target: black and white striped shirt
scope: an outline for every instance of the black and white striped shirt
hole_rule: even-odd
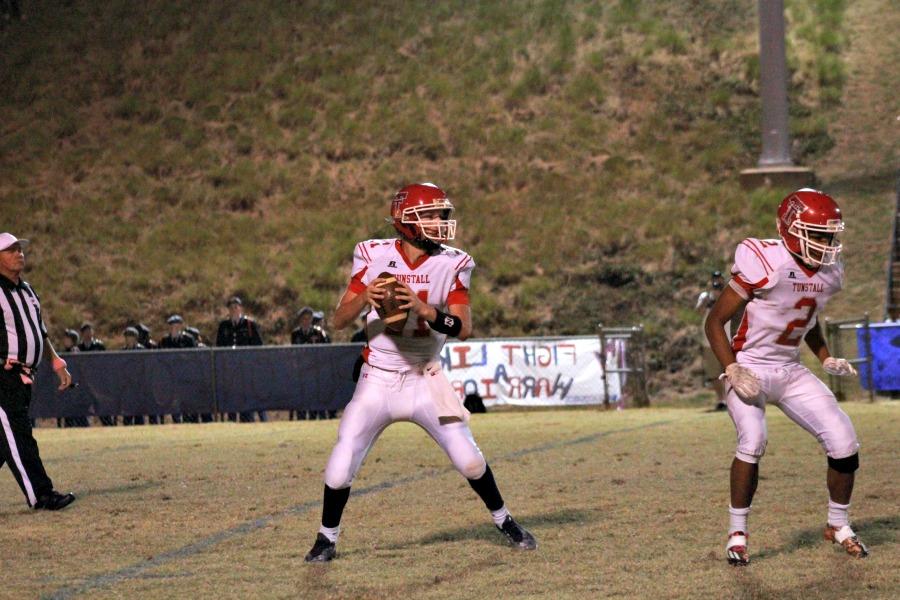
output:
[[[42,319],[39,298],[29,284],[23,280],[16,284],[0,274],[0,361],[15,360],[29,367],[36,367],[41,359],[44,347],[44,339],[48,333]]]

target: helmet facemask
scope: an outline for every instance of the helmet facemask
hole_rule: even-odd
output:
[[[844,223],[838,219],[829,220],[825,225],[808,223],[795,219],[788,228],[787,234],[795,237],[799,245],[799,257],[808,265],[815,267],[833,265],[837,260],[838,255],[843,249],[839,239],[840,233],[844,231]]]
[[[437,200],[432,203],[408,207],[402,210],[400,217],[401,224],[410,226],[418,234],[418,238],[440,244],[454,239],[456,228],[456,220],[450,219],[453,209],[452,203],[448,200]]]

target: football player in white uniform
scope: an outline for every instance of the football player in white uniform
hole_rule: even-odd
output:
[[[445,193],[432,183],[406,185],[397,192],[391,204],[391,222],[400,235],[399,239],[369,240],[356,245],[350,284],[340,301],[332,322],[339,330],[353,323],[367,303],[378,309],[385,293],[380,275],[389,272],[398,282],[397,297],[410,315],[399,332],[394,324],[389,328],[374,309],[367,314],[368,343],[363,353],[364,360],[356,390],[342,417],[337,442],[326,466],[322,520],[314,545],[305,558],[307,562],[327,562],[335,557],[341,517],[355,476],[372,445],[385,428],[396,421],[410,421],[420,426],[439,444],[486,505],[495,524],[512,546],[523,549],[535,549],[536,539],[513,519],[504,503],[489,466],[475,442],[467,422],[469,416],[444,375],[438,356],[448,335],[463,340],[471,335],[472,323],[468,292],[474,261],[466,252],[444,245],[455,236],[456,222],[450,219],[453,207]]]
[[[851,528],[848,513],[858,460],[858,442],[852,423],[838,405],[832,392],[799,361],[800,343],[804,340],[829,374],[852,377],[857,372],[847,360],[830,356],[817,316],[829,298],[842,288],[843,274],[838,237],[845,227],[836,201],[820,191],[804,188],[785,197],[777,212],[777,226],[781,239],[761,240],[748,237],[736,249],[731,281],[711,310],[705,328],[710,345],[725,370],[722,376],[729,385],[726,403],[737,432],[737,450],[731,466],[730,487],[730,523],[726,554],[731,565],[749,564],[747,519],[758,480],[758,464],[768,441],[765,414],[766,405],[776,404],[788,417],[817,438],[827,455],[828,516],[824,539],[840,544],[851,556],[864,557],[869,553]],[[742,306],[745,314],[730,345],[727,339],[724,326]]]

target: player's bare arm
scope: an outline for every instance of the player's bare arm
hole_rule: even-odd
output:
[[[804,339],[807,345],[820,362],[824,363],[831,355],[828,348],[821,329],[820,323],[817,321],[815,324],[806,335]]]
[[[754,402],[760,391],[759,380],[753,371],[737,363],[736,358],[725,333],[724,325],[747,303],[732,287],[727,287],[718,299],[711,310],[706,322],[705,331],[712,350],[723,367],[725,380],[729,383],[741,399],[747,402]]]
[[[828,373],[832,375],[844,377],[858,375],[857,371],[850,362],[843,358],[838,358],[832,357],[821,329],[820,323],[817,321],[815,325],[806,335],[804,339],[809,348],[821,362],[824,370]]]
[[[469,304],[452,304],[448,309],[451,314],[461,319],[462,321],[462,326],[460,332],[457,336],[458,340],[463,341],[471,337],[473,330],[471,308]]]
[[[348,289],[341,298],[332,321],[334,327],[338,330],[343,329],[354,322],[357,317],[364,307],[368,304],[376,308],[380,308],[380,302],[384,296],[384,291],[380,286],[382,279],[377,278],[370,282],[363,293],[356,293]]]
[[[725,324],[729,322],[736,313],[746,305],[747,301],[742,298],[736,291],[727,285],[710,310],[705,326],[705,334],[716,357],[724,369],[737,361],[725,332]]]

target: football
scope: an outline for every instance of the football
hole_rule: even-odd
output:
[[[398,287],[398,283],[395,276],[387,272],[383,272],[377,278],[385,280],[378,286],[385,290],[385,295],[381,302],[381,308],[376,310],[378,315],[385,325],[386,329],[396,333],[402,332],[405,326],[408,316],[408,311],[399,308],[404,302],[397,298],[396,293]]]

